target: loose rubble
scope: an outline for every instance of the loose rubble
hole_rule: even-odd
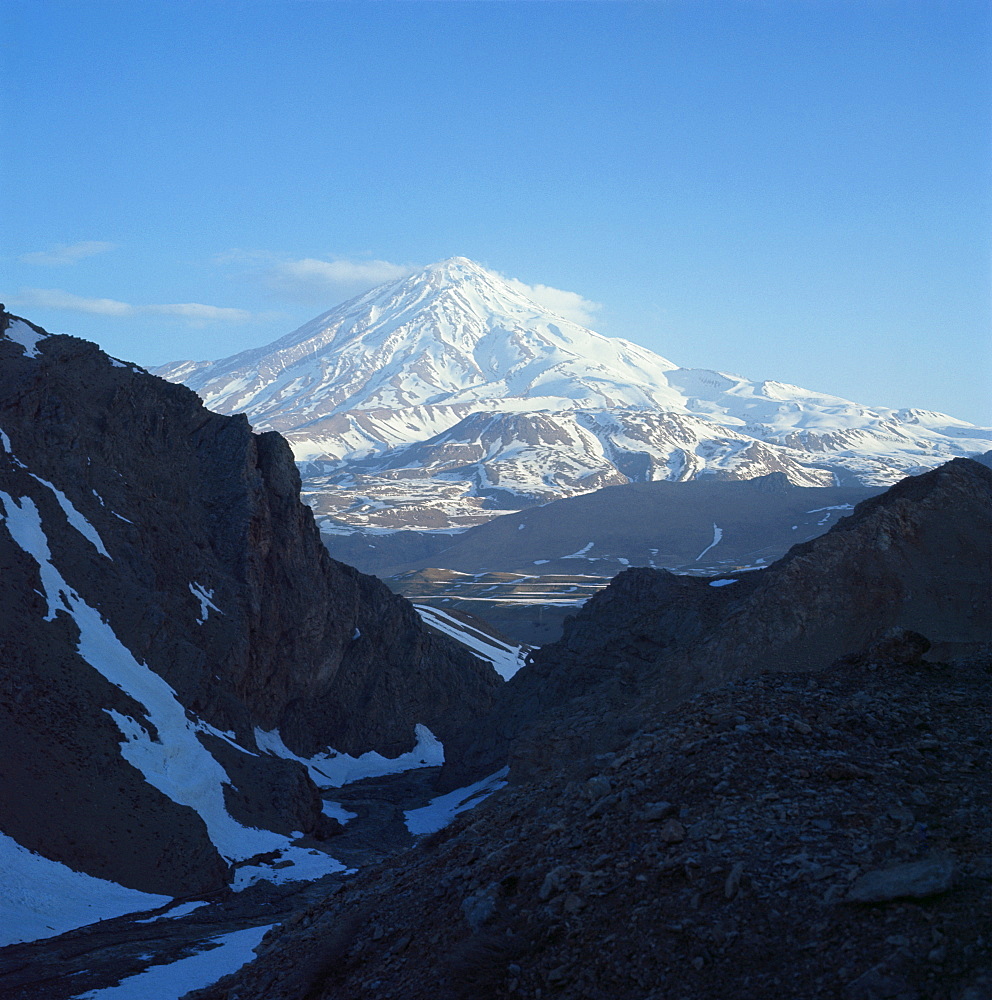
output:
[[[265,937],[258,961],[209,989],[190,995],[198,1000],[458,1000],[472,998],[574,998],[578,1000],[763,1000],[774,997],[856,1000],[975,1000],[989,995],[992,937],[987,919],[992,875],[990,828],[989,652],[952,664],[845,663],[818,674],[766,674],[702,694],[666,714],[643,709],[637,730],[610,749],[576,764],[567,780],[558,772],[504,790],[416,846],[360,874]]]

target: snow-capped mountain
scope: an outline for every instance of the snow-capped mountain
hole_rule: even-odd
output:
[[[478,504],[516,506],[629,481],[685,480],[709,473],[740,480],[781,470],[797,485],[827,485],[838,482],[884,485],[952,458],[987,450],[992,433],[945,415],[921,410],[874,408],[775,381],[754,382],[724,372],[684,368],[628,341],[604,337],[542,307],[498,275],[457,256],[371,290],[327,312],[270,345],[211,362],[179,362],[156,369],[156,374],[189,385],[217,412],[245,412],[256,429],[280,430],[290,441],[318,511],[350,526],[394,527],[391,509],[414,483],[464,484],[464,504],[446,507],[440,526],[467,525],[485,517]]]

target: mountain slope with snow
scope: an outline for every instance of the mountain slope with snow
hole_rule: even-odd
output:
[[[387,519],[377,524],[349,514],[346,493],[373,486],[390,509],[413,481],[461,485],[467,497],[491,496],[498,505],[517,506],[629,481],[686,480],[710,473],[739,480],[782,470],[798,485],[885,485],[953,458],[987,450],[992,433],[945,415],[921,410],[868,407],[837,397],[774,381],[755,382],[719,371],[684,368],[628,341],[604,337],[545,309],[496,274],[458,256],[373,289],[325,313],[274,343],[213,362],[179,362],[156,369],[157,374],[195,389],[209,407],[223,413],[244,412],[256,428],[285,433],[307,478],[332,477],[309,491],[323,495],[328,519],[343,525],[395,528]],[[446,526],[473,523],[467,508],[462,521],[448,512]]]
[[[0,924],[20,921],[17,934],[67,926],[28,906],[38,879],[79,895],[78,912],[107,917],[149,900],[105,887],[108,882],[157,897],[216,891],[303,867],[323,873],[345,867],[317,846],[337,829],[301,761],[322,754],[343,765],[372,751],[394,759],[429,730],[441,740],[489,706],[500,678],[488,664],[425,627],[414,609],[376,580],[330,559],[299,495],[299,479],[289,448],[277,433],[253,435],[246,420],[212,414],[192,392],[104,355],[96,346],[73,337],[52,335],[0,310],[0,743],[0,871],[11,885],[0,905]]]

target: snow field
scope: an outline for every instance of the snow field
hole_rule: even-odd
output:
[[[367,778],[399,773],[416,768],[440,766],[445,762],[443,746],[425,725],[417,724],[415,728],[416,743],[413,749],[395,758],[387,758],[372,750],[356,757],[330,749],[310,758],[303,758],[292,752],[283,742],[278,730],[265,731],[255,728],[256,743],[262,751],[274,756],[297,761],[307,767],[310,777],[319,788],[332,788]]]
[[[82,873],[30,851],[5,834],[0,833],[0,946],[55,936],[96,921],[110,919],[128,913],[158,908],[170,902],[171,897],[142,892]]]
[[[211,985],[224,976],[236,971],[255,958],[254,950],[274,924],[234,931],[208,940],[202,944],[210,946],[196,954],[167,965],[154,965],[143,972],[122,981],[119,985],[91,991],[76,996],[71,1000],[180,1000],[186,993]]]

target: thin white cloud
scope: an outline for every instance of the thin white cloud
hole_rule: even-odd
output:
[[[409,275],[415,269],[381,260],[354,261],[339,259],[329,261],[313,258],[304,258],[297,260],[279,261],[266,270],[265,280],[273,290],[292,298],[314,301],[338,294],[343,290],[359,290]]]
[[[268,265],[279,259],[278,255],[268,251],[247,250],[240,248],[233,248],[216,254],[211,258],[213,263],[221,265]]]
[[[102,298],[86,298],[58,289],[22,288],[13,301],[14,305],[111,316],[128,316],[134,313],[134,307],[127,303],[115,300]]]
[[[596,312],[602,308],[601,304],[587,299],[577,293],[540,284],[530,285],[513,278],[505,278],[508,284],[537,303],[580,325],[587,326],[594,322]]]
[[[75,264],[86,258],[116,249],[116,244],[105,241],[83,241],[73,244],[58,244],[50,250],[31,252],[23,255],[18,259],[23,263],[40,266],[62,266]]]
[[[112,299],[82,297],[60,289],[22,288],[13,300],[14,305],[91,314],[122,317],[141,315],[154,315],[175,316],[195,322],[213,321],[244,322],[252,319],[254,314],[242,309],[219,307],[197,303],[136,305]]]
[[[252,316],[251,312],[237,308],[221,307],[197,303],[170,304],[139,306],[133,307],[139,312],[180,317],[197,321],[221,321],[242,322],[250,320]]]
[[[290,258],[273,252],[233,248],[213,256],[214,264],[242,269],[245,277],[264,286],[277,295],[288,300],[307,304],[328,305],[382,283],[404,277],[412,273],[417,268],[378,259],[318,258]]]

